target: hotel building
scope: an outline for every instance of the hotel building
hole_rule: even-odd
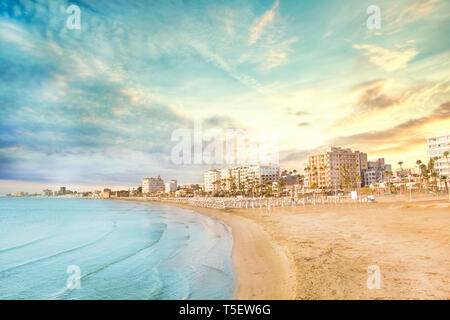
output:
[[[177,180],[170,180],[170,182],[165,183],[165,193],[169,193],[177,191]]]
[[[205,192],[212,192],[214,193],[219,191],[219,188],[218,181],[220,181],[220,172],[217,170],[210,170],[204,173],[204,188]]]
[[[450,134],[444,134],[442,135],[432,136],[427,138],[427,146],[428,160],[437,157],[438,159],[435,163],[435,169],[439,171],[439,176],[445,176],[450,177],[450,171],[449,167],[450,157],[446,158],[443,154],[447,151],[450,152]]]
[[[206,192],[217,192],[220,190],[228,191],[233,189],[240,190],[248,189],[250,183],[255,184],[262,184],[266,182],[278,182],[280,175],[280,169],[278,165],[253,165],[246,167],[236,167],[217,170],[210,170],[204,173],[204,184]]]
[[[316,188],[332,187],[336,187],[340,188],[345,187],[361,187],[363,179],[363,170],[367,169],[368,163],[367,158],[367,154],[359,151],[352,152],[352,150],[335,147],[329,147],[326,152],[310,155],[308,157],[307,167],[305,169],[305,183],[308,188],[318,187]]]
[[[156,192],[165,189],[164,181],[162,180],[160,176],[156,177],[158,178],[144,178],[142,181],[142,192],[143,194]]]
[[[391,165],[389,164],[385,164],[385,162],[384,158],[380,158],[375,161],[368,161],[367,164],[367,169],[363,169],[363,176],[362,174],[363,180],[363,185],[370,185],[382,183],[386,181],[386,178],[384,172],[387,171],[391,171],[392,169]]]

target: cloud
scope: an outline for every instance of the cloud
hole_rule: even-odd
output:
[[[324,145],[322,145],[315,148],[299,150],[294,149],[284,150],[280,151],[280,161],[281,165],[285,166],[292,165],[297,168],[302,167],[303,163],[306,163],[308,154],[312,154],[317,153],[322,151],[327,147]]]
[[[326,33],[322,36],[322,39],[325,39],[331,36],[333,33],[334,32],[330,31]]]
[[[398,16],[394,23],[398,25],[402,24],[411,23],[428,14],[435,8],[434,4],[440,3],[440,0],[426,0],[428,1],[415,0],[414,2],[403,10],[401,12]]]
[[[385,130],[379,130],[366,132],[348,136],[341,136],[330,140],[331,144],[340,146],[361,148],[363,146],[372,150],[382,151],[389,150],[394,150],[400,151],[411,147],[415,145],[425,143],[425,138],[420,134],[420,130],[426,126],[432,125],[437,122],[446,121],[450,123],[450,101],[441,104],[428,115],[408,120],[390,128]]]
[[[260,38],[263,33],[265,28],[271,24],[274,20],[276,11],[279,6],[279,0],[276,0],[273,5],[271,9],[267,10],[260,18],[256,19],[250,28],[249,33],[249,45],[253,44]]]
[[[192,42],[191,46],[208,61],[212,63],[227,73],[228,75],[237,80],[246,86],[260,93],[266,93],[263,87],[258,81],[251,77],[245,74],[237,72],[234,68],[229,65],[221,56],[215,53],[210,50],[204,45],[197,42]]]
[[[392,72],[406,67],[407,63],[413,59],[419,52],[415,49],[411,48],[401,51],[390,50],[374,45],[364,45],[354,44],[353,48],[364,51],[364,56],[368,57],[368,61],[372,63],[381,69],[387,72]]]
[[[357,96],[356,103],[360,110],[367,111],[377,110],[381,110],[394,107],[402,103],[403,99],[401,96],[389,95],[384,94],[383,91],[388,83],[388,79],[379,79],[367,82],[366,82],[356,87],[352,92]]]

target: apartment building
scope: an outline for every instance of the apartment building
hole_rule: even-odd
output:
[[[450,176],[450,170],[449,165],[450,161],[450,157],[446,158],[444,154],[446,151],[450,153],[450,134],[445,134],[441,135],[432,136],[427,138],[427,148],[428,160],[437,157],[438,159],[435,163],[435,168],[439,171],[439,175],[444,176]]]
[[[337,147],[329,147],[326,152],[310,155],[308,155],[308,161],[305,170],[305,183],[308,188],[319,187],[317,188],[332,187],[336,187],[340,188],[347,187],[361,187],[363,178],[363,170],[367,168],[368,164],[367,158],[367,154],[359,151],[354,151]]]
[[[142,192],[143,194],[156,192],[165,189],[165,185],[163,179],[159,176],[156,178],[144,178],[142,181]]]
[[[277,182],[280,176],[280,168],[276,165],[254,165],[246,167],[240,167],[226,168],[218,170],[210,170],[204,173],[204,183],[206,192],[217,192],[220,190],[230,191],[231,190],[247,190],[250,184],[255,185],[267,182]]]
[[[173,180],[173,179],[169,182],[165,183],[165,193],[169,193],[177,191],[177,186],[178,188],[177,181],[178,180]]]
[[[391,164],[386,164],[384,158],[380,158],[374,161],[367,161],[367,169],[362,169],[363,175],[363,186],[367,185],[370,186],[370,185],[382,183],[386,181],[385,171],[391,171],[392,169]]]
[[[204,188],[205,192],[212,192],[214,193],[219,191],[219,187],[220,187],[217,182],[220,181],[220,172],[217,170],[210,170],[204,173]]]
[[[261,183],[268,182],[278,182],[278,181],[280,177],[280,167],[277,165],[266,165],[264,166],[258,165],[254,166],[250,166],[248,169],[248,176],[249,174],[251,180],[261,184]]]

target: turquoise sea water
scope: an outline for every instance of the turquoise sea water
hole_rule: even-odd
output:
[[[28,198],[0,198],[0,299],[231,299],[234,291],[234,277],[231,264],[232,236],[228,227],[215,219],[187,210],[168,206],[134,202],[105,200]],[[78,289],[76,279],[81,279]]]

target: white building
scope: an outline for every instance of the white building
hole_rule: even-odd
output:
[[[169,193],[177,191],[177,180],[170,180],[170,182],[165,183],[165,193]]]
[[[158,178],[144,178],[142,181],[142,192],[143,194],[156,192],[165,189],[164,181],[162,180],[160,176],[156,177]]]
[[[220,180],[220,172],[217,170],[210,170],[204,173],[204,188],[205,192],[218,192],[219,190],[219,186],[217,182]]]
[[[280,177],[280,167],[277,165],[266,165],[264,166],[258,165],[254,166],[250,166],[248,169],[248,175],[251,181],[255,181],[261,184],[261,183],[266,182],[278,182],[278,181]]]
[[[280,169],[278,165],[252,165],[254,166],[228,168],[224,169],[207,171],[204,175],[204,190],[207,192],[217,192],[221,190],[244,190],[248,188],[250,184],[254,185],[266,182],[278,182],[280,175]]]
[[[428,160],[437,157],[438,159],[435,163],[435,167],[439,172],[439,176],[445,176],[450,177],[450,172],[449,167],[450,157],[446,158],[443,154],[447,151],[450,152],[450,134],[444,134],[442,135],[432,136],[427,138],[427,146]]]
[[[380,184],[386,181],[386,178],[384,172],[387,171],[391,171],[392,169],[391,165],[389,164],[385,164],[385,162],[384,158],[380,158],[375,161],[368,161],[367,164],[367,169],[363,170],[363,184],[366,185]]]

